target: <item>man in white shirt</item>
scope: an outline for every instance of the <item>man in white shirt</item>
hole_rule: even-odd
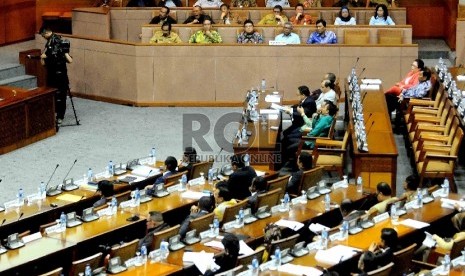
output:
[[[293,27],[292,24],[293,23],[287,22],[283,24],[283,33],[280,34],[275,37],[275,41],[285,42],[287,44],[300,44],[300,37],[296,34],[292,32]]]
[[[332,102],[336,105],[337,105],[337,96],[335,92],[331,87],[331,82],[328,80],[323,80],[321,84],[321,90],[322,92],[316,101],[317,109],[318,110],[324,102],[326,100],[328,100]]]

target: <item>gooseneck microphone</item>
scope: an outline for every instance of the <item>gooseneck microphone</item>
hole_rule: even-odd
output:
[[[53,188],[52,190],[52,188],[49,189],[48,187],[52,178],[54,175],[56,171],[59,166],[59,164],[57,164],[48,181],[45,188],[47,196],[53,196],[52,193]]]
[[[62,182],[66,180],[67,177],[76,163],[77,161],[77,159],[75,159],[75,160],[65,176],[62,181]]]

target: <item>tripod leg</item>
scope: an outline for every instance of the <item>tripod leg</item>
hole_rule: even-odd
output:
[[[73,98],[69,88],[68,89],[68,95],[70,99],[72,106],[73,111],[76,122],[76,125],[80,125],[80,123],[77,116],[76,110],[74,104]]]

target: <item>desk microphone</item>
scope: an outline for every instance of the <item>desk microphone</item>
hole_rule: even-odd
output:
[[[364,102],[366,95],[367,97],[368,91],[366,90],[364,95],[363,95],[360,103],[363,105],[363,101]]]
[[[149,178],[151,173],[153,172],[153,169],[151,169],[148,173],[146,177],[147,178]]]
[[[59,164],[57,164],[48,181],[45,188],[47,196],[52,196],[52,190],[54,190],[50,188],[49,190],[48,187],[52,178],[56,171],[59,166]]]
[[[367,125],[367,124],[369,121],[372,115],[372,113],[370,113],[365,123],[365,129]]]
[[[372,122],[367,132],[366,133],[366,137],[368,137],[368,135],[372,128],[375,122],[376,121],[372,121]]]
[[[220,150],[215,156],[213,160],[209,160],[213,163],[215,162],[216,162],[216,161],[223,150],[223,147],[221,147]],[[212,163],[212,167],[213,167],[213,165]]]
[[[357,57],[356,59],[356,63],[355,61],[353,68],[355,69],[357,65],[360,58],[361,57]]]
[[[76,164],[77,160],[76,158],[75,160],[65,176],[62,181],[63,182],[64,182],[74,166]]]
[[[17,220],[18,221],[21,219],[24,214],[23,211],[19,216]]]
[[[359,75],[359,79],[361,79],[362,76],[366,69],[366,67],[364,67]]]

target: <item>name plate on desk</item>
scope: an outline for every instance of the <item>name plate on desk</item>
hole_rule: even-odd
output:
[[[344,180],[343,180],[333,183],[332,188],[334,190],[341,188],[348,188],[348,183]]]
[[[444,193],[443,189],[439,189],[435,191],[432,194],[432,196],[435,198],[442,197],[446,197],[449,195],[446,193]]]
[[[194,186],[201,185],[205,184],[205,178],[201,176],[199,177],[188,181],[188,182],[190,186]]]
[[[14,199],[16,200],[9,201],[4,203],[4,207],[7,212],[10,209],[17,208],[24,205],[24,203],[21,204],[18,200],[19,199]]]
[[[29,235],[26,236],[22,238],[23,243],[25,243],[25,244],[38,239],[42,238],[42,234],[40,232],[36,232],[36,233]]]
[[[376,224],[380,222],[388,219],[389,217],[389,213],[387,212],[385,212],[381,214],[376,216],[373,218],[373,222]]]
[[[412,200],[412,201],[406,203],[404,206],[406,210],[412,209],[416,209],[417,205],[416,200]]]
[[[58,233],[63,232],[65,231],[66,227],[61,227],[61,225],[59,224],[57,224],[46,228],[45,231],[46,234]]]
[[[234,228],[235,228],[236,224],[236,221],[233,220],[233,221],[226,223],[223,224],[223,226],[224,230],[228,230]]]
[[[134,202],[131,198],[130,200],[124,201],[120,203],[120,207],[124,209],[125,208],[135,207],[134,206]]]
[[[282,41],[280,41],[270,40],[269,43],[270,46],[282,46],[287,45],[286,42]]]
[[[100,216],[98,217],[108,216],[112,215],[111,209],[112,208],[108,207],[97,211],[97,214]]]
[[[101,172],[99,173],[98,173],[95,175],[95,179],[104,179],[108,177],[109,177],[108,172]]]
[[[281,206],[280,205],[276,205],[272,207],[271,208],[271,212],[272,214],[279,213],[280,211]]]
[[[35,194],[28,195],[27,198],[28,205],[30,205],[36,201],[42,200],[42,199],[38,193],[33,193]]]
[[[177,184],[169,187],[167,187],[167,191],[170,193],[176,192],[180,190],[181,190],[181,184]]]

